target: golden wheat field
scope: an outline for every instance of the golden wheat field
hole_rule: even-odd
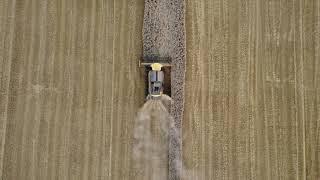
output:
[[[129,180],[138,179],[139,169],[135,168],[132,154],[134,119],[139,109],[145,103],[145,88],[144,71],[138,66],[142,51],[142,35],[144,0],[0,0],[0,177],[4,180],[73,180],[88,179]],[[270,179],[304,179],[313,180],[320,179],[320,1],[316,0],[185,0],[187,64],[186,68],[184,117],[182,123],[182,149],[184,169],[187,179],[202,180],[227,179],[255,180]]]

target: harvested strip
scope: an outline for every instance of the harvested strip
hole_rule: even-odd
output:
[[[181,125],[183,117],[184,103],[184,93],[185,65],[186,48],[185,35],[185,4],[184,0],[145,0],[143,39],[143,46],[144,50],[143,55],[145,56],[172,57],[171,87],[171,95],[173,100],[173,104],[171,110],[171,114],[173,118],[176,131],[170,133],[169,154],[169,179],[180,179],[180,174],[182,165],[181,158]]]

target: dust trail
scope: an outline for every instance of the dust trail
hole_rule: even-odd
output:
[[[181,147],[175,144],[181,141],[175,137],[179,137],[175,128],[173,119],[170,114],[170,109],[172,102],[171,98],[167,95],[163,95],[160,99],[149,99],[143,106],[138,113],[137,117],[135,121],[134,138],[134,148],[133,150],[136,167],[142,177],[147,179],[158,180],[162,180],[169,179],[168,175],[169,173],[169,163],[176,166],[182,162],[172,161],[168,158],[178,156],[174,153],[180,152],[180,150],[172,150],[176,147]]]
[[[140,176],[146,179],[163,180],[167,179],[168,173],[168,133],[170,118],[171,118],[168,110],[169,106],[166,107],[163,102],[159,99],[160,100],[149,99],[143,106],[140,110],[135,120],[134,139],[134,144],[133,148],[135,164]]]
[[[183,169],[182,165],[182,161],[179,157],[180,157],[181,150],[178,148],[182,145],[177,143],[182,142],[180,138],[178,129],[174,126],[174,121],[169,112],[172,104],[172,100],[168,95],[163,95],[160,99],[156,100],[150,98],[139,111],[135,120],[133,152],[133,156],[135,163],[135,168],[139,175],[138,176],[143,179],[153,180],[180,179],[190,179],[191,175],[189,170]]]

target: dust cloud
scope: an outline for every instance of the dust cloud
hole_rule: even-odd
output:
[[[181,151],[176,147],[182,147],[178,144],[182,142],[178,133],[177,129],[174,125],[174,121],[169,112],[172,103],[172,99],[168,95],[164,95],[158,99],[147,98],[147,101],[139,111],[135,120],[134,137],[133,152],[133,156],[135,167],[141,177],[153,180],[180,179],[188,179],[190,171],[183,169],[181,159],[176,157],[180,156]],[[169,159],[174,156],[174,161]],[[171,167],[169,170],[169,163]]]
[[[169,140],[168,142],[169,134],[169,125],[171,118],[169,111],[171,101],[170,97],[165,100],[163,98],[159,99],[151,99],[150,97],[140,110],[137,115],[135,119],[134,138],[133,155],[136,167],[139,171],[139,175],[147,179],[164,180],[168,178],[168,154]]]

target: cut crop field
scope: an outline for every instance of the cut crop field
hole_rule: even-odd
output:
[[[0,141],[0,175],[2,180],[28,180],[35,179],[44,180],[57,179],[61,180],[100,179],[130,179],[131,156],[132,152],[131,143],[134,116],[142,105],[144,100],[144,78],[140,73],[138,62],[142,52],[142,40],[143,0],[133,1],[123,1],[60,0],[55,1],[47,0],[41,1],[29,0],[0,0],[0,7]]]
[[[186,0],[187,56],[187,61],[185,109],[183,125],[183,144],[184,162],[187,168],[191,169],[190,175],[204,179],[320,179],[320,134],[319,130],[320,118],[320,2],[315,0],[307,1],[299,0],[287,1],[271,0],[267,1],[259,0],[254,1]]]
[[[144,104],[145,88],[144,71],[137,66],[142,53],[142,33],[144,0],[135,0],[0,0],[0,180],[52,180],[107,179],[112,180],[139,179],[139,169],[134,168],[133,149],[134,120],[139,108]],[[320,1],[316,0],[240,0],[186,0],[186,31],[187,49],[184,118],[182,124],[184,174],[188,179],[201,180],[224,179],[320,179]],[[152,168],[148,166],[146,173],[152,177]]]

